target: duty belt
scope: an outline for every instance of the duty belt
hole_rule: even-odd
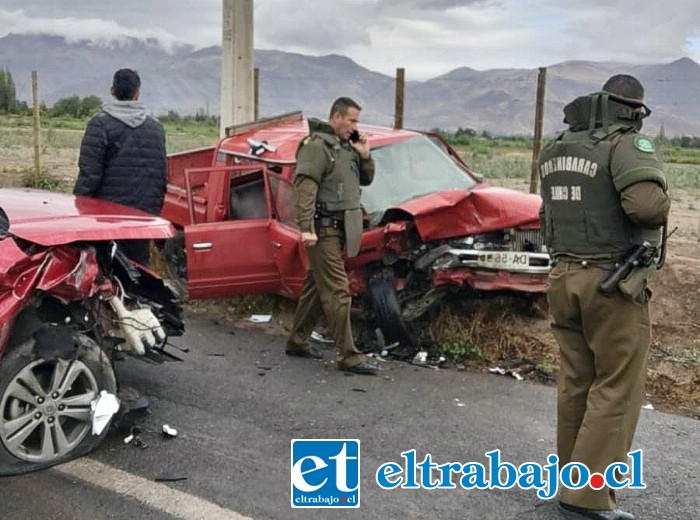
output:
[[[329,216],[316,216],[315,221],[317,226],[327,228],[329,227],[335,229],[343,229],[343,220],[339,219]]]
[[[616,267],[616,264],[608,262],[607,263],[587,260],[560,259],[555,261],[555,263],[566,263],[575,265],[580,266],[585,269],[592,267],[600,269],[609,271]]]

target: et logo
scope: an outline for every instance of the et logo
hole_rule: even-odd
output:
[[[291,508],[360,508],[360,441],[356,439],[292,439],[291,444]]]

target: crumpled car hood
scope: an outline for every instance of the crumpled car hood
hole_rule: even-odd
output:
[[[487,232],[509,227],[519,226],[533,228],[539,228],[539,210],[541,203],[541,197],[537,195],[527,194],[504,188],[490,187],[477,187],[470,191],[464,190],[455,190],[433,193],[401,204],[398,208],[412,215],[418,232],[423,240],[435,240]]]
[[[10,233],[19,238],[45,246],[51,246],[79,241],[119,240],[130,239],[165,239],[174,235],[174,228],[167,220],[126,206],[95,198],[31,189],[0,189],[0,205],[9,217]]]

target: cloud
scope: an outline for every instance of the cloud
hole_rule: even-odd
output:
[[[71,16],[59,18],[31,18],[26,16],[22,10],[12,11],[0,8],[0,34],[4,36],[9,33],[28,34],[42,34],[65,37],[68,42],[88,41],[100,44],[109,44],[122,41],[131,38],[142,40],[155,40],[167,49],[185,43],[167,31],[157,28],[142,30],[123,26],[113,20],[106,20],[95,18],[78,18]]]
[[[463,66],[479,69],[500,68],[533,68],[570,60],[617,61],[640,63],[669,61],[684,56],[700,61],[700,3],[695,0],[676,0],[661,8],[658,3],[633,0],[593,0],[583,3],[553,0],[334,0],[259,0],[254,2],[255,47],[316,55],[343,53],[363,66],[379,72],[393,74],[396,67],[406,67],[407,78],[424,79]],[[157,39],[169,48],[183,41],[199,47],[221,44],[222,0],[120,0],[117,5],[106,0],[2,0],[3,7],[0,11],[0,37],[8,33],[45,33],[66,36],[72,40],[115,41],[128,37]]]

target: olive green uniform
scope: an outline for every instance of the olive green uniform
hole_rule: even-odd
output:
[[[351,238],[358,244],[362,224],[348,222],[360,214],[360,186],[370,184],[374,175],[374,164],[372,158],[362,159],[350,144],[336,136],[331,125],[310,118],[309,123],[311,135],[303,141],[297,152],[297,162],[294,180],[294,188],[297,222],[302,232],[317,232],[318,244],[306,248],[309,264],[291,332],[286,349],[290,351],[305,348],[309,336],[322,312],[326,315],[329,331],[336,344],[338,368],[349,368],[365,361],[365,357],[355,346],[351,328],[350,316],[352,299],[349,289],[342,252],[348,233],[355,234]]]
[[[647,241],[657,246],[660,241],[660,228],[666,221],[670,204],[662,168],[651,140],[638,133],[642,121],[633,122],[625,117],[611,120],[611,126],[600,122],[589,129],[590,114],[584,110],[583,117],[568,116],[569,129],[543,149],[539,162],[543,202],[541,213],[547,243],[555,262],[549,281],[548,299],[552,320],[552,330],[560,349],[560,372],[558,380],[558,412],[557,445],[560,467],[570,462],[584,463],[591,472],[603,473],[611,463],[627,461],[644,396],[651,329],[648,300],[651,294],[646,285],[653,268],[634,270],[623,285],[626,295],[619,288],[607,295],[599,291],[598,286],[618,259],[631,247]],[[610,510],[617,508],[614,491],[606,487],[596,491],[587,486],[577,490],[562,488],[559,499],[565,503],[590,509]]]

